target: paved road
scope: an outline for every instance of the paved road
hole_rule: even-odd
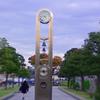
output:
[[[58,87],[53,87],[53,99],[51,100],[77,100],[75,99],[69,95],[66,94],[59,90]],[[34,100],[34,87],[31,87],[29,91],[25,96],[25,100]],[[16,93],[13,97],[8,100],[22,100],[22,94],[20,93]]]

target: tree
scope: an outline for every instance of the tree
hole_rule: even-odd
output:
[[[24,57],[20,54],[16,53],[16,54],[18,58],[18,60],[21,66],[24,66],[26,64],[24,63],[25,61]]]
[[[67,74],[64,76],[67,76],[70,80],[70,77],[74,77],[73,78],[75,82],[75,76],[80,76],[81,78],[81,90],[84,90],[84,84],[83,86],[84,80],[84,76],[89,74],[89,69],[88,64],[90,57],[90,53],[83,48],[79,49],[75,48],[70,49],[72,50],[67,51],[64,57],[63,66],[61,69],[61,70],[65,70],[67,71],[63,71]]]
[[[5,48],[3,47],[8,47],[9,45],[9,44],[6,39],[7,38],[0,38],[0,49]]]
[[[47,64],[48,62],[48,55],[45,53],[41,53],[40,56],[40,64]],[[62,58],[58,56],[54,56],[53,60],[52,58],[53,62],[53,67],[55,67],[61,64],[62,60]],[[33,56],[29,57],[28,61],[29,59],[29,63],[32,63],[30,64],[35,65],[35,55],[34,54]]]
[[[17,73],[18,69],[20,68],[20,64],[18,60],[18,58],[16,54],[16,49],[12,47],[6,47],[1,49],[0,50],[0,56],[1,54],[0,59],[0,70],[3,74],[4,72],[6,76],[6,84],[5,85],[7,89],[7,83],[9,74],[13,74]]]
[[[90,51],[92,55],[91,64],[92,68],[91,69],[91,73],[92,75],[96,75],[97,77],[97,90],[99,88],[100,90],[100,32],[93,32],[89,33],[89,35],[88,39],[85,40],[84,48],[85,48]]]
[[[35,55],[34,55],[30,57],[29,56],[28,60],[31,65],[35,65]]]
[[[60,75],[61,75],[61,71],[63,75],[68,78],[68,87],[70,87],[70,86],[69,84],[72,77],[73,81],[75,81],[75,76],[77,75],[77,71],[75,63],[74,65],[71,60],[72,60],[72,53],[77,51],[79,49],[75,48],[73,48],[71,49],[65,53],[64,58],[64,60],[61,67],[60,71]]]
[[[16,74],[18,77],[18,84],[20,87],[20,76],[21,78],[20,72],[23,67],[25,67],[25,62],[24,64],[25,60],[24,57],[22,55],[17,53],[16,56],[17,54],[19,65],[20,63],[20,67]]]
[[[61,64],[62,62],[62,58],[58,56],[54,56],[53,61],[53,67],[55,67]]]
[[[19,71],[18,73],[21,78],[22,76],[22,80],[24,78],[28,78],[30,75],[29,70],[24,67],[22,67]]]

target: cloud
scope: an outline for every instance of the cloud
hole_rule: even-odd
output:
[[[61,35],[63,36],[58,36],[54,37],[54,53],[55,51],[60,53],[63,52],[65,53],[66,51],[72,48],[80,48],[81,46],[81,44],[82,46],[84,42],[84,38],[80,36],[70,35]]]
[[[54,25],[53,30],[54,42],[53,46],[54,50],[54,55],[59,55],[62,57],[65,52],[71,48],[75,47],[79,48],[84,43],[84,39],[88,37],[88,33],[92,31],[98,31],[100,27],[99,27],[100,11],[100,0],[64,0],[66,1],[56,0],[0,0],[0,37],[6,37],[8,41],[13,46],[17,49],[18,52],[25,56],[26,60],[30,56],[35,52],[35,33],[36,35],[35,26],[36,26],[35,23],[36,15],[37,11],[41,9],[42,8],[47,8],[51,10],[53,12],[54,16]],[[48,27],[42,27],[41,30],[42,28],[41,34],[43,34],[45,35],[47,31],[46,28]]]

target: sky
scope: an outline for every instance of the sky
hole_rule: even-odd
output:
[[[53,14],[53,39],[53,54],[56,55],[63,57],[65,52],[70,49],[73,48],[80,48],[84,43],[84,41],[87,37],[88,39],[88,34],[89,32],[100,31],[100,23],[99,25],[100,17],[100,0],[0,0],[0,37],[4,37],[7,39],[11,46],[15,47],[18,53],[22,54],[25,58],[27,64],[28,60],[27,59],[34,54],[35,50],[35,44],[36,38],[35,40],[36,30],[36,15],[39,10],[45,8],[49,9]],[[43,34],[44,33],[46,32],[46,25],[45,28],[41,29]]]

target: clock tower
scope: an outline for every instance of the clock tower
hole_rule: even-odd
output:
[[[36,79],[35,88],[35,100],[52,100],[52,39],[53,23],[53,15],[50,11],[46,9],[44,9],[40,10],[37,14],[36,19],[36,48],[35,52],[36,50],[35,65],[35,81]],[[47,56],[48,54],[47,63],[45,64],[41,64],[40,53],[41,45],[40,47],[41,43],[40,42],[41,40],[46,41],[47,41],[48,49],[47,47],[48,51],[48,53]],[[48,26],[48,28],[47,37],[43,38],[42,35],[41,31],[40,30],[41,28],[39,27],[43,24],[44,24]],[[43,50],[45,51],[45,47]]]

